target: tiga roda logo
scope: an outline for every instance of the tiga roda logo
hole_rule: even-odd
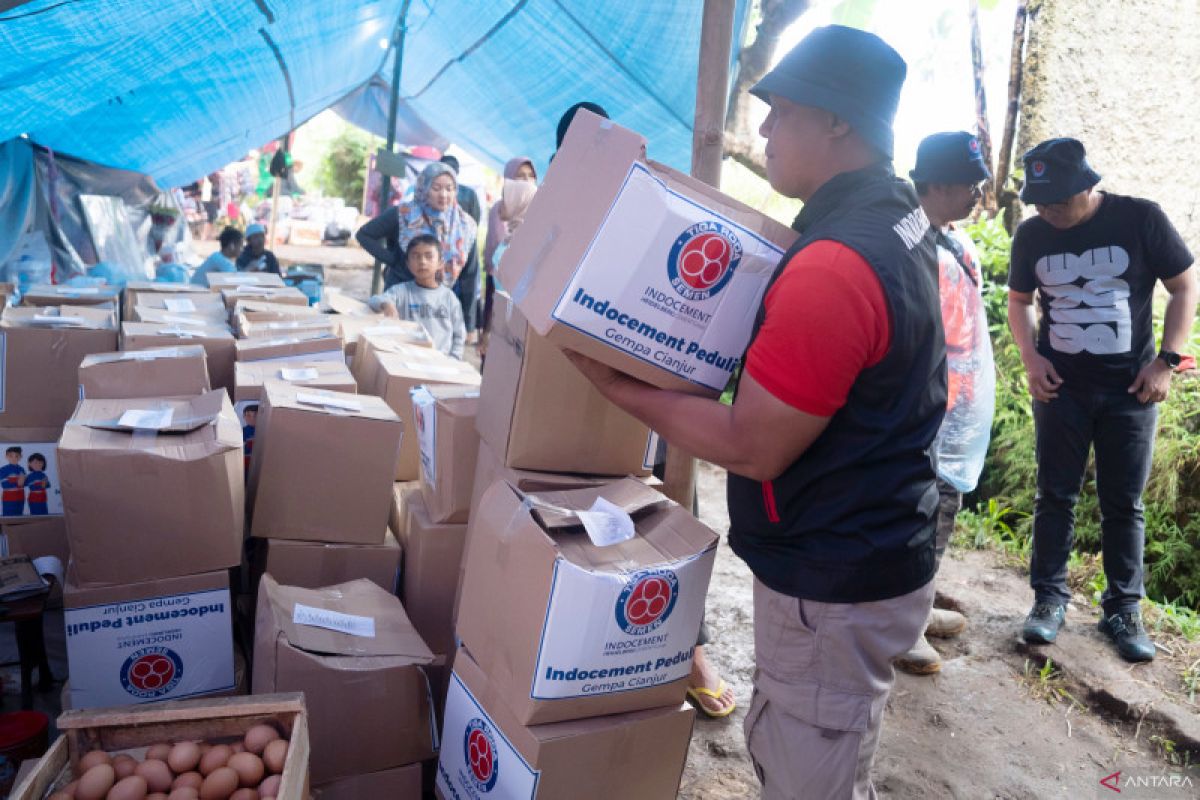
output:
[[[705,300],[718,292],[727,285],[740,261],[743,251],[740,241],[732,230],[717,222],[709,220],[697,223],[685,229],[673,243],[668,256],[668,275],[674,289],[683,297],[691,301]]]
[[[678,579],[674,571],[662,569],[645,572],[632,576],[618,597],[615,610],[617,624],[628,634],[638,636],[650,633],[663,624],[672,612],[678,595]]]
[[[464,755],[469,770],[479,790],[486,792],[491,791],[496,785],[498,774],[495,740],[487,722],[480,718],[474,718],[468,723],[464,739]]]
[[[150,699],[164,696],[176,688],[183,676],[183,664],[178,654],[169,648],[161,647],[148,647],[137,651],[130,655],[122,666],[120,673],[120,681],[123,688],[134,697],[141,699]]]

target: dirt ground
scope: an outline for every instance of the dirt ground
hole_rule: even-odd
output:
[[[1122,663],[1094,628],[1096,613],[1078,596],[1057,644],[1036,649],[1023,644],[1016,633],[1032,598],[1024,574],[994,552],[950,550],[938,578],[939,604],[966,612],[971,624],[959,639],[934,642],[946,660],[940,675],[921,678],[899,674],[888,705],[873,777],[880,797],[910,800],[937,798],[1036,800],[1116,796],[1099,781],[1120,769],[1123,782],[1133,777],[1139,784],[1121,784],[1123,798],[1200,798],[1200,769],[1179,772],[1163,753],[1171,748],[1186,752],[1175,757],[1200,761],[1200,708],[1183,695],[1181,654],[1162,654],[1154,664],[1133,666]],[[697,720],[679,797],[690,800],[730,800],[757,796],[758,785],[743,744],[742,721],[750,700],[753,672],[752,585],[749,571],[722,540],[713,574],[706,612],[713,639],[707,652],[736,694],[739,709],[727,720]],[[700,517],[723,536],[729,527],[724,498],[725,472],[705,463],[699,474]],[[337,268],[337,255],[330,255],[326,281],[363,300],[369,287],[369,272],[359,267]],[[1049,657],[1056,677],[1039,681],[1038,670]],[[1169,786],[1173,774],[1178,785],[1185,775],[1191,785]]]

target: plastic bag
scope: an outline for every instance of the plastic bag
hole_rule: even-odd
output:
[[[53,266],[49,246],[42,231],[28,231],[22,234],[15,249],[9,259],[0,269],[0,274],[4,280],[15,284],[18,294],[23,294],[32,285],[52,283]]]

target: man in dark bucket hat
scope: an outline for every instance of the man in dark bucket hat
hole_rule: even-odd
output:
[[[1097,492],[1102,521],[1102,548],[1107,587],[1102,597],[1100,628],[1127,661],[1150,661],[1156,653],[1138,610],[1143,588],[1144,517],[1141,496],[1150,471],[1159,402],[1165,399],[1192,327],[1198,294],[1192,255],[1160,207],[1151,201],[1094,190],[1101,177],[1087,163],[1084,146],[1073,138],[1045,140],[1024,154],[1025,182],[1020,199],[1036,206],[1038,215],[1021,223],[1012,241],[1008,308],[1009,324],[1023,360],[1033,401],[1037,465],[1037,495],[1034,515],[1030,581],[1036,598],[1021,632],[1027,642],[1052,643],[1064,621],[1070,593],[1065,580],[1073,535],[1074,512],[1090,451],[1094,448]],[[1151,299],[1160,280],[1169,294],[1160,349],[1155,351]],[[1039,325],[1032,306],[1036,291],[1041,312]]]
[[[995,376],[992,350],[981,290],[980,260],[973,241],[953,223],[968,216],[980,200],[982,183],[990,177],[978,139],[966,131],[935,133],[925,138],[918,147],[916,167],[909,173],[934,232],[937,245],[940,304],[947,349],[948,398],[946,415],[933,446],[939,496],[936,531],[936,553],[939,564],[953,533],[963,494],[976,488],[987,450],[995,401]],[[967,619],[956,610],[935,608],[931,610],[924,635],[895,664],[908,673],[926,675],[938,672],[942,665],[940,653],[930,645],[926,637],[949,638],[965,630]]]
[[[800,236],[781,260],[760,304],[733,405],[648,386],[578,354],[571,358],[605,395],[683,450],[727,468],[731,547],[754,571],[756,667],[754,695],[744,723],[748,746],[766,798],[873,798],[870,776],[885,704],[894,679],[892,661],[910,648],[923,631],[933,597],[935,484],[928,452],[944,413],[946,401],[945,349],[938,305],[936,254],[929,223],[911,186],[893,174],[891,127],[907,67],[897,53],[874,34],[832,25],[809,33],[752,91],[771,105],[760,132],[766,139],[767,175],[776,192],[805,201],[793,226]]]

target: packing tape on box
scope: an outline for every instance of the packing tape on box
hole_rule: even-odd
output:
[[[437,707],[434,701],[434,697],[432,688],[432,684],[424,666],[419,666],[418,669],[424,680],[427,696],[429,713],[431,740],[435,752],[440,751],[440,738],[437,721],[437,715],[434,710]]]
[[[533,268],[544,260],[545,254],[558,240],[561,230],[560,226],[556,223],[550,226],[548,230],[521,278],[514,287],[511,294],[514,304],[521,304],[532,287],[533,283],[537,276],[538,270]]]

